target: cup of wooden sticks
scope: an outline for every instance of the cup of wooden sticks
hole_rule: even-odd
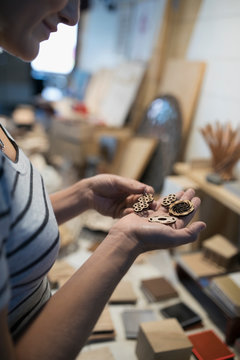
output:
[[[230,122],[224,124],[220,124],[217,120],[215,124],[206,124],[205,127],[201,128],[200,131],[204,138],[211,152],[212,158],[212,165],[214,172],[220,176],[223,181],[227,181],[234,180],[234,168],[236,164],[240,158],[240,125],[235,129],[233,129]]]

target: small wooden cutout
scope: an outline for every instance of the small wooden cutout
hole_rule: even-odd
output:
[[[191,201],[189,200],[180,200],[176,201],[172,204],[169,207],[169,212],[171,215],[178,216],[185,216],[189,214],[193,211],[194,211],[194,207]]]
[[[171,224],[175,223],[177,219],[173,216],[167,216],[157,215],[159,216],[155,216],[149,217],[148,221],[151,222],[155,222],[165,224]]]
[[[136,213],[139,213],[143,211],[143,210],[147,210],[149,207],[149,205],[154,199],[152,194],[143,194],[143,195],[139,197],[137,202],[133,204],[133,208]]]
[[[175,194],[169,194],[168,196],[164,197],[161,204],[163,205],[161,206],[167,207],[169,206],[176,201],[177,201],[177,198]]]

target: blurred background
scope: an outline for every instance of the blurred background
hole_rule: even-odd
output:
[[[240,2],[235,0],[85,0],[81,4],[81,15],[79,23],[75,27],[59,26],[59,31],[51,36],[49,41],[42,43],[39,55],[32,63],[25,63],[4,52],[0,53],[0,122],[6,127],[42,174],[50,193],[71,184],[79,179],[101,173],[112,173],[143,181],[153,186],[157,197],[193,187],[202,200],[201,211],[195,216],[207,222],[207,227],[195,244],[173,250],[170,255],[178,257],[177,268],[185,271],[214,301],[221,314],[228,322],[216,331],[231,345],[240,337],[240,311],[236,304],[233,311],[231,306],[219,294],[220,284],[209,287],[211,276],[217,276],[239,270],[240,224]],[[78,240],[84,238],[85,250],[89,250],[89,240],[93,248],[105,236],[112,224],[112,219],[103,219],[90,212],[61,228],[63,256],[82,250]],[[195,251],[207,260],[207,264],[198,263],[194,256]],[[240,299],[240,282],[238,273],[238,295]],[[234,259],[234,269],[229,266],[229,261]],[[187,251],[191,258],[180,257]],[[209,269],[209,258],[215,266]],[[194,301],[187,298],[189,304],[195,306]],[[126,355],[126,359],[135,359],[133,355]],[[150,259],[156,266],[156,258]],[[200,267],[192,269],[196,263]]]

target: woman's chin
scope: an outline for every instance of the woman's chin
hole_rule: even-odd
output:
[[[20,53],[19,51],[19,55],[17,55],[20,59],[26,62],[30,62],[36,58],[39,52],[39,45],[37,46],[25,47]]]
[[[23,44],[17,43],[19,44],[12,44],[12,46],[3,46],[3,49],[10,54],[15,56],[26,62],[30,62],[36,58],[38,54],[39,50],[39,43],[32,43],[26,44],[28,43],[21,43]]]

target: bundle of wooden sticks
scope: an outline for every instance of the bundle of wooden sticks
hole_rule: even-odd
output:
[[[208,124],[204,127],[200,129],[200,131],[209,147],[212,155],[212,164],[214,171],[220,175],[222,179],[226,181],[233,180],[233,170],[236,164],[240,158],[240,125],[234,130],[229,121],[225,124],[220,124],[218,120],[214,125]]]

